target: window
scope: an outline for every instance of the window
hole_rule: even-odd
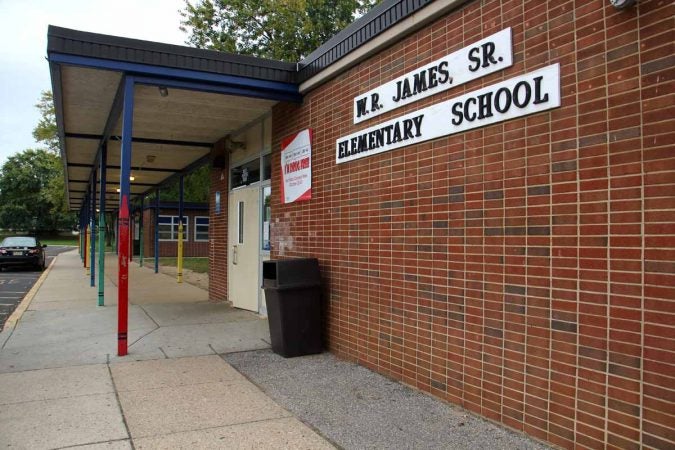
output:
[[[199,216],[195,216],[195,226],[194,231],[195,229],[194,241],[208,241],[209,237],[209,217]]]
[[[0,246],[5,247],[35,247],[39,245],[34,237],[7,237],[1,242]]]
[[[253,160],[231,169],[231,179],[232,189],[252,184],[260,181],[260,159],[257,158]]]
[[[160,215],[158,220],[159,224],[158,231],[159,229],[159,241],[178,241],[178,232],[179,216],[162,216]],[[184,240],[187,240],[187,236],[189,236],[188,229],[188,220],[187,216],[183,216]]]
[[[245,202],[241,201],[238,204],[238,243],[243,245],[244,241],[244,203]]]
[[[261,217],[262,221],[263,238],[262,241],[262,250],[267,251],[271,250],[270,237],[271,206],[271,186],[265,186],[263,189],[263,204]]]

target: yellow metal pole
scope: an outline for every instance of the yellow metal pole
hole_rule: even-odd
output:
[[[183,280],[183,226],[182,222],[179,222],[178,231],[178,244],[177,267],[177,282],[182,284]]]

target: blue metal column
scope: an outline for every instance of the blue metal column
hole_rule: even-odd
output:
[[[104,269],[105,265],[105,240],[106,234],[105,230],[106,196],[106,186],[107,154],[107,143],[104,143],[101,149],[100,162],[100,178],[99,217],[98,243],[99,247],[99,274],[98,297],[98,306],[104,306],[104,289],[105,273]]]
[[[85,194],[84,203],[83,201],[84,219],[85,235],[83,249],[84,260],[83,258],[85,272],[88,273],[90,261],[89,260],[89,235],[90,231],[89,222],[90,221],[89,216],[90,212],[89,203],[89,191]]]
[[[96,265],[95,257],[96,241],[96,231],[97,227],[96,218],[96,200],[97,178],[97,170],[93,169],[92,180],[91,210],[90,225],[91,231],[90,254],[91,261],[90,268],[91,266],[90,275],[90,286],[94,288],[96,279],[95,271]]]
[[[130,244],[129,239],[130,231],[129,222],[131,155],[132,149],[134,94],[134,77],[127,76],[124,82],[123,110],[122,117],[122,135],[120,169],[120,199],[119,222],[118,295],[118,356],[125,356],[128,352],[128,308],[129,298],[128,294],[129,282],[129,256]]]
[[[160,201],[160,191],[159,189],[156,190],[155,207],[155,215],[154,220],[155,224],[154,231],[154,272],[158,274],[159,262],[159,223]]]

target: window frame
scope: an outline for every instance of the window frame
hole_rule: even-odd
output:
[[[208,242],[209,240],[210,224],[210,217],[208,216],[194,216],[194,225],[193,234],[194,232],[193,238],[194,242]],[[202,227],[204,226],[208,227],[207,228],[207,238],[205,239],[198,239],[197,237],[198,227]],[[198,224],[197,221],[199,219],[207,219],[209,223],[205,224],[207,225],[202,224]]]
[[[158,222],[157,224],[158,228],[157,233],[160,234],[160,227],[163,225],[170,225],[171,229],[171,234],[172,238],[168,239],[158,236],[158,240],[162,242],[178,242],[178,233],[179,215],[164,215],[160,214],[158,217]],[[184,231],[185,239],[183,242],[189,242],[189,217],[186,215],[183,216],[184,222]],[[170,218],[171,220],[169,224],[160,222],[162,218]]]

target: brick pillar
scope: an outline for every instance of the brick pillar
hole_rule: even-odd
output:
[[[222,301],[227,300],[228,237],[228,181],[229,171],[227,163],[228,159],[224,146],[224,141],[220,140],[212,150],[212,165],[210,173],[209,214],[209,297],[210,301]],[[216,193],[220,194],[220,211],[216,211]]]

